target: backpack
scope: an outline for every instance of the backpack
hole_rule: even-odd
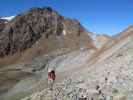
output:
[[[56,77],[55,72],[53,69],[52,71],[48,73],[48,79],[56,80],[55,79]]]

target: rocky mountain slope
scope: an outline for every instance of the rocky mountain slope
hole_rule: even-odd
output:
[[[60,15],[50,7],[46,7],[48,8],[33,8],[30,10],[26,12],[22,13],[18,15],[6,24],[5,27],[1,27],[2,29],[2,31],[0,33],[0,56],[3,57],[7,55],[12,55],[18,52],[21,52],[29,48],[34,47],[34,45],[39,45],[40,41],[42,46],[40,49],[42,50],[38,50],[35,52],[41,52],[45,53],[50,52],[57,49],[66,48],[78,48],[82,46],[86,46],[90,48],[94,48],[94,46],[90,37],[89,34],[77,20],[68,19]],[[38,47],[39,46],[35,47],[38,48]]]
[[[120,40],[130,35],[132,35],[133,29],[133,25],[130,25],[129,27],[120,33],[114,36],[115,38],[116,36],[117,40]]]
[[[132,95],[133,89],[133,84],[132,86],[133,80],[133,62],[133,33],[124,38],[108,50],[101,54],[100,57],[95,64],[91,65],[86,61],[80,65],[80,63],[78,68],[76,65],[74,69],[70,67],[62,73],[60,72],[60,68],[57,68],[57,74],[59,78],[56,83],[53,91],[49,91],[48,89],[45,89],[40,92],[36,92],[29,96],[22,99],[20,100],[57,100],[91,100],[132,100],[133,98],[133,93]],[[84,55],[84,57],[80,58],[80,60],[84,59],[87,55]],[[62,75],[67,78],[61,78]],[[61,66],[61,63],[59,63],[59,66]]]

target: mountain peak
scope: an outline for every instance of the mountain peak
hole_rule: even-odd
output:
[[[13,17],[6,17],[4,18],[10,20],[13,18],[13,20],[9,23],[6,24],[1,33],[2,36],[4,37],[3,40],[0,40],[0,55],[3,56],[10,54],[12,55],[13,54],[17,52],[21,52],[27,49],[28,48],[35,47],[36,42],[40,41],[44,41],[41,43],[46,44],[45,48],[43,48],[43,52],[49,52],[55,49],[66,48],[79,48],[82,46],[87,46],[90,48],[94,48],[91,37],[89,36],[89,32],[87,32],[83,26],[76,20],[66,18],[58,14],[58,12],[49,7],[45,7],[43,8],[33,8],[23,13],[18,14],[16,17],[12,16]],[[65,32],[65,36],[64,34]]]

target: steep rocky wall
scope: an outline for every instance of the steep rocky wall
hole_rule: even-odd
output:
[[[6,25],[0,34],[0,56],[3,57],[3,56],[11,54],[11,55],[17,52],[21,52],[28,48],[32,47],[39,39],[43,38],[43,43],[47,45],[48,46],[43,46],[49,51],[51,51],[51,49],[56,48],[63,48],[78,47],[78,48],[83,45],[88,45],[88,48],[90,45],[90,48],[93,47],[92,41],[88,34],[89,34],[77,20],[67,19],[65,17],[61,16],[55,11],[52,8],[48,7],[46,8],[33,8],[30,10],[26,12],[22,13],[18,15],[12,20],[8,23]],[[65,35],[66,33],[67,35],[67,37],[65,37]],[[57,46],[57,47],[55,46],[56,44]]]

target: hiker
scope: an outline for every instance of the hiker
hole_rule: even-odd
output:
[[[55,74],[55,70],[52,68],[48,68],[48,86],[50,90],[53,90],[53,87],[56,76]]]

